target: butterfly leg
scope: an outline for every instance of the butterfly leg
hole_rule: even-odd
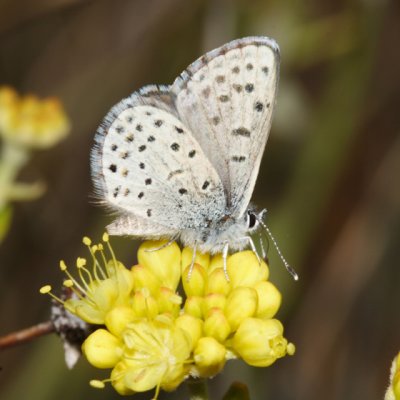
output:
[[[197,242],[195,242],[193,249],[192,259],[189,270],[187,278],[187,281],[190,281],[192,274],[195,261],[197,252]]]
[[[178,237],[177,235],[174,235],[168,242],[158,247],[150,249],[144,250],[147,252],[154,252],[165,248],[171,245]]]
[[[222,254],[223,262],[223,268],[226,280],[228,281],[226,282],[230,282],[230,281],[227,269],[227,259],[229,248],[229,243],[225,243],[224,247],[223,248]]]
[[[262,235],[259,236],[259,240],[261,251],[262,259],[264,259],[265,260],[267,256],[267,253],[264,242],[263,237]]]
[[[258,261],[259,265],[261,265],[261,261],[262,261],[258,253],[253,240],[251,236],[246,236],[245,238],[249,243],[252,251],[255,255]]]

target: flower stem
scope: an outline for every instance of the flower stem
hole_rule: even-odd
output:
[[[47,321],[25,329],[5,335],[5,336],[0,337],[0,350],[27,342],[44,335],[55,332],[54,324],[50,321]]]
[[[190,378],[186,381],[189,389],[190,395],[190,400],[207,400],[209,399],[208,390],[207,384],[205,379],[198,379]]]

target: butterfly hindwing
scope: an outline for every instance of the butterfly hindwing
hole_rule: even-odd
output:
[[[241,216],[247,207],[253,191],[265,145],[268,137],[276,94],[279,69],[279,50],[277,45],[271,38],[250,37],[231,42],[206,54],[189,66],[175,82],[172,87],[172,92],[176,97],[175,103],[179,117],[191,130],[218,173],[223,183],[229,207],[233,216]]]

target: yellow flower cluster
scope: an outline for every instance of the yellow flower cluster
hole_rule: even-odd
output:
[[[255,255],[250,251],[239,252],[228,257],[227,264],[228,281],[224,270],[222,257],[198,254],[192,267],[192,252],[188,247],[181,251],[176,242],[157,251],[165,242],[144,242],[138,252],[138,263],[129,270],[116,259],[105,233],[102,244],[93,245],[88,238],[83,238],[90,251],[93,265],[89,270],[86,259],[78,258],[77,267],[80,279],[76,280],[69,272],[65,264],[61,262],[61,268],[67,275],[64,285],[73,289],[77,297],[64,302],[65,308],[88,323],[102,325],[87,338],[83,345],[83,352],[90,363],[97,368],[113,368],[109,381],[120,394],[124,395],[156,389],[156,398],[160,389],[169,391],[174,389],[187,377],[210,377],[221,371],[228,359],[240,358],[250,365],[260,367],[269,366],[279,358],[294,353],[294,346],[283,337],[283,326],[278,320],[273,318],[281,303],[281,295],[274,285],[268,281],[269,270],[265,263],[259,263]],[[90,383],[96,387],[103,387],[105,381],[94,380]],[[108,261],[104,249],[107,244],[112,257]],[[41,289],[42,293],[52,293],[49,285]],[[185,293],[179,294],[177,290],[180,282]]]
[[[19,146],[33,148],[47,148],[52,146],[66,136],[70,128],[68,119],[60,102],[55,98],[51,98],[40,100],[35,96],[29,95],[21,97],[10,87],[5,86],[0,88],[0,134],[4,139],[12,142]]]
[[[400,352],[395,358],[393,361],[391,368],[390,380],[390,384],[388,388],[385,396],[385,400],[400,400]]]

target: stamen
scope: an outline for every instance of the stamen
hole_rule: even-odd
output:
[[[108,248],[112,257],[113,263],[114,268],[116,277],[118,277],[117,271],[117,267],[118,263],[113,250],[109,241],[109,235],[106,233],[104,233],[103,236],[103,241],[107,243]]]
[[[76,287],[84,294],[86,293],[86,291],[79,283],[69,272],[65,263],[62,259],[60,262],[60,270],[64,272],[73,282]]]
[[[93,284],[93,279],[91,275],[89,270],[88,270],[83,266],[81,262],[79,262],[79,258],[78,257],[76,265],[78,270],[78,273],[82,283],[83,283],[86,288],[87,293],[88,292],[91,292],[91,288],[90,285]],[[89,284],[86,280],[84,276],[83,272],[86,273],[87,276],[89,280]]]
[[[98,261],[95,253],[99,250],[101,252],[103,248],[103,244],[97,244],[99,245],[88,246],[88,249],[91,255],[93,263],[92,269],[96,280],[100,280],[108,278],[107,274],[106,274]],[[104,265],[105,264],[106,266],[106,261],[104,256],[102,253]],[[101,279],[98,273],[98,271],[100,271]]]
[[[63,282],[63,286],[64,286],[70,289],[78,298],[82,300],[84,299],[86,300],[87,298],[90,302],[94,303],[90,298],[84,297],[82,293],[75,288],[74,283],[72,280],[68,279]]]
[[[51,292],[52,288],[51,285],[46,285],[42,287],[41,287],[39,291],[42,294],[47,294],[50,296],[59,303],[64,305],[65,302],[57,296],[55,295]]]
[[[159,382],[156,387],[155,395],[154,396],[152,400],[157,400],[158,396],[159,396],[160,390],[161,382]]]
[[[83,244],[85,244],[86,246],[90,246],[91,244],[91,240],[90,238],[85,236],[85,238],[84,236],[82,240]]]
[[[88,383],[94,388],[101,389],[105,388],[105,384],[104,381],[96,380],[92,380]]]

